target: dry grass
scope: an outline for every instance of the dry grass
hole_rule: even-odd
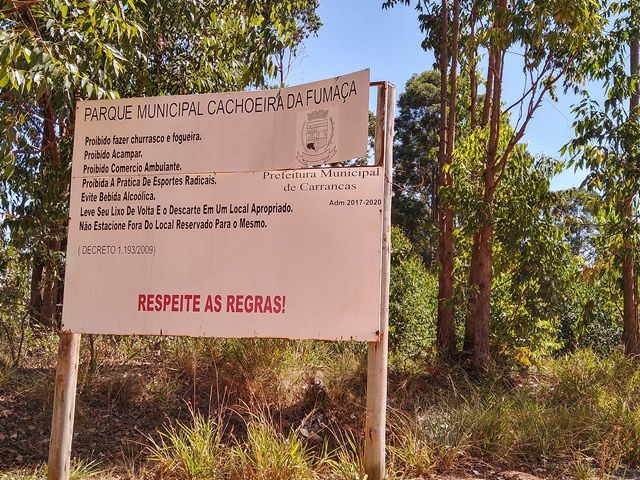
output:
[[[90,372],[87,345],[83,345],[76,443],[83,459],[102,452],[104,460],[100,478],[107,478],[111,471],[125,478],[226,479],[254,478],[261,479],[363,479],[363,437],[366,372],[366,350],[361,345],[273,340],[216,340],[173,338],[96,338],[94,345],[94,370]],[[493,372],[478,380],[463,370],[435,364],[390,370],[388,430],[388,470],[393,479],[412,479],[467,470],[478,464],[513,465],[553,463],[564,476],[579,479],[604,478],[640,461],[640,374],[637,364],[618,353],[602,358],[588,351],[580,351],[568,357],[545,361],[535,373],[517,376],[510,372]],[[18,409],[21,399],[30,399],[30,408],[37,408],[42,417],[50,409],[52,371],[34,361],[31,369],[3,369],[0,394],[10,395]],[[17,467],[7,479],[42,478],[42,469]],[[92,446],[84,443],[99,435],[105,443]]]

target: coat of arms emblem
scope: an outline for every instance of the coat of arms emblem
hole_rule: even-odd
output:
[[[335,130],[333,118],[329,115],[329,111],[324,109],[318,109],[307,114],[307,119],[302,126],[301,137],[302,151],[297,151],[297,158],[299,162],[305,165],[321,165],[329,162],[336,152],[336,147],[332,146]]]

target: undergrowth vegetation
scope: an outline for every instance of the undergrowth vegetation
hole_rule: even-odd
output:
[[[126,478],[208,479],[364,479],[363,441],[366,350],[362,346],[342,343],[265,340],[216,340],[173,338],[101,338],[83,344],[76,429],[82,439],[83,429],[95,435],[96,423],[124,421],[126,411],[144,420],[128,436],[93,448],[93,456],[80,453],[75,478],[116,478],[126,471]],[[471,469],[474,465],[546,465],[552,478],[604,478],[640,461],[640,373],[635,362],[616,351],[606,357],[585,349],[542,362],[534,369],[524,373],[496,368],[480,377],[460,367],[428,362],[410,369],[404,360],[391,364],[388,426],[388,470],[392,478],[410,479]],[[3,371],[0,388],[36,402],[44,417],[51,410],[50,371],[34,357],[27,357],[28,368]],[[1,479],[44,479],[43,457],[4,474]],[[82,440],[74,442],[75,449],[82,448]],[[90,463],[92,458],[101,458],[100,463]]]

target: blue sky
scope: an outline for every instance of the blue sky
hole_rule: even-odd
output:
[[[382,11],[382,0],[321,0],[319,12],[323,25],[317,37],[308,39],[301,57],[297,59],[287,80],[288,85],[303,83],[339,75],[370,67],[372,80],[388,80],[396,85],[398,94],[402,92],[405,84],[411,75],[432,68],[434,61],[433,55],[424,51],[420,46],[423,36],[420,31],[416,12],[413,7],[399,6]],[[573,137],[571,106],[575,101],[575,97],[561,95],[558,102],[545,101],[529,125],[525,139],[532,153],[559,157],[559,148]],[[507,59],[507,69],[504,89],[505,103],[522,91],[522,72],[518,69],[518,56],[512,53]],[[561,189],[579,185],[585,175],[580,172],[576,173],[571,169],[557,176],[552,183],[552,188]]]

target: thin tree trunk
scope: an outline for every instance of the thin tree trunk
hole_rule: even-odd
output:
[[[40,317],[42,306],[42,299],[40,289],[44,268],[43,264],[39,259],[34,258],[32,267],[30,289],[29,318],[32,327],[40,323]]]
[[[62,308],[64,296],[64,281],[66,270],[66,265],[63,265],[59,274],[59,279],[57,283],[56,292],[56,303],[55,316],[54,316],[56,328],[59,329],[62,324]],[[67,251],[67,240],[68,238],[65,234],[65,236],[60,243],[59,247],[60,251]]]
[[[42,300],[39,323],[44,326],[51,329],[57,326],[57,308],[59,284],[56,273],[53,269],[53,262],[46,266],[43,276],[41,291],[41,296]],[[52,252],[60,251],[60,242],[52,238],[48,243],[47,248]]]
[[[477,11],[475,1],[472,6],[472,11],[470,23],[470,42],[473,47],[472,51],[469,53],[470,57],[469,73],[470,81],[470,129],[475,130],[477,123],[477,91],[478,91],[476,55],[475,38],[475,30],[477,15]]]
[[[55,293],[55,280],[52,272],[47,268],[44,277],[44,283],[42,287],[42,306],[40,314],[40,324],[48,328],[52,328],[54,324],[55,304],[57,297]]]
[[[472,351],[472,362],[475,368],[484,368],[490,359],[489,332],[492,280],[492,249],[493,219],[492,212],[496,180],[496,172],[501,125],[502,109],[501,100],[504,60],[504,50],[492,49],[489,68],[493,77],[492,97],[490,102],[489,137],[483,183],[483,211],[480,212],[479,225],[474,235],[470,272],[470,286],[471,292],[467,324],[466,325],[473,346]],[[498,30],[505,28],[501,19],[505,15],[499,15],[494,23],[494,28]],[[507,7],[507,0],[498,0],[497,5],[504,13]]]
[[[453,241],[452,236],[453,224],[452,211],[442,199],[441,190],[450,184],[450,175],[445,172],[445,166],[450,163],[449,153],[452,139],[448,136],[452,133],[451,122],[452,111],[449,100],[447,71],[449,58],[448,11],[449,11],[448,0],[442,0],[441,48],[440,55],[440,116],[439,169],[438,188],[439,192],[438,211],[439,243],[439,278],[438,301],[437,334],[436,338],[438,350],[443,357],[450,357],[455,351],[455,340],[453,298]],[[449,85],[454,90],[454,85]]]
[[[623,277],[622,281],[623,297],[623,333],[622,338],[626,355],[631,356],[640,355],[640,327],[638,321],[637,279],[635,272],[635,260],[633,235],[625,234],[625,240],[623,262]],[[631,39],[630,69],[632,78],[637,78],[639,72],[640,54],[640,43],[637,37]],[[632,222],[634,191],[625,193],[622,209],[622,220],[626,225]],[[636,120],[639,114],[640,94],[636,85],[630,99],[630,116]],[[627,152],[627,168],[633,167],[629,161],[635,152]],[[635,17],[638,13],[632,8],[631,16]]]
[[[637,290],[635,268],[635,259],[632,245],[626,245],[623,261],[623,276],[622,280],[623,298],[623,330],[622,339],[626,356],[636,356],[640,355],[640,330],[638,322],[638,313],[637,309],[638,303],[636,296]],[[624,219],[630,219],[631,215],[631,198],[629,197],[625,199],[624,212],[625,210]]]
[[[481,238],[480,231],[483,227],[482,223],[475,232],[473,239],[473,245],[471,255],[471,270],[469,276],[469,284],[471,291],[471,296],[469,299],[469,310],[466,317],[464,327],[464,336],[463,351],[467,354],[473,356],[476,342],[476,333],[478,329],[476,325],[478,318],[475,312],[475,303],[478,290],[479,276],[481,271],[477,264],[482,260],[478,257],[480,253],[479,243]],[[485,91],[484,104],[482,110],[482,117],[480,123],[480,127],[486,127],[491,119],[491,115],[494,110],[495,105],[492,101],[495,93],[493,88],[494,84],[496,61],[497,53],[490,49],[489,54],[489,63],[487,67],[487,85]],[[491,155],[487,154],[487,170],[489,170],[489,166]],[[488,149],[491,150],[491,141]]]
[[[443,210],[444,221],[441,232],[443,237],[442,266],[442,276],[441,281],[443,298],[447,299],[446,309],[443,313],[437,339],[439,348],[443,356],[451,358],[456,354],[455,320],[453,303],[454,287],[454,247],[453,243],[454,213],[449,204],[445,202]],[[455,146],[455,140],[457,117],[457,95],[459,24],[459,0],[454,0],[453,7],[453,19],[451,39],[451,62],[449,76],[449,82],[446,148],[444,160],[444,165],[448,167],[452,165]],[[452,185],[452,177],[450,172],[443,171],[443,186],[449,189]]]
[[[493,94],[494,72],[494,65],[495,61],[493,51],[489,51],[489,57],[487,71],[487,78],[486,82],[485,95],[481,120],[481,126],[484,127],[488,124],[489,120],[490,113],[491,107],[491,101]]]
[[[56,130],[56,114],[49,97],[45,94],[38,100],[43,119],[42,142],[42,168],[45,172],[59,170],[61,161],[58,145],[58,136]],[[57,299],[58,282],[56,278],[55,265],[50,260],[45,263],[40,283],[41,297],[41,306],[39,314],[39,323],[48,328],[53,328],[56,324],[55,320]],[[56,231],[54,227],[53,235],[46,240],[46,245],[49,252],[56,252],[60,250],[60,241],[55,238]]]
[[[441,203],[439,190],[442,185],[442,168],[445,162],[446,155],[447,133],[447,102],[448,98],[447,79],[448,55],[448,0],[442,0],[442,19],[440,35],[440,52],[439,62],[440,84],[440,110],[439,133],[438,167],[438,184],[436,188],[438,195],[437,219],[439,224],[442,217],[440,207]]]

